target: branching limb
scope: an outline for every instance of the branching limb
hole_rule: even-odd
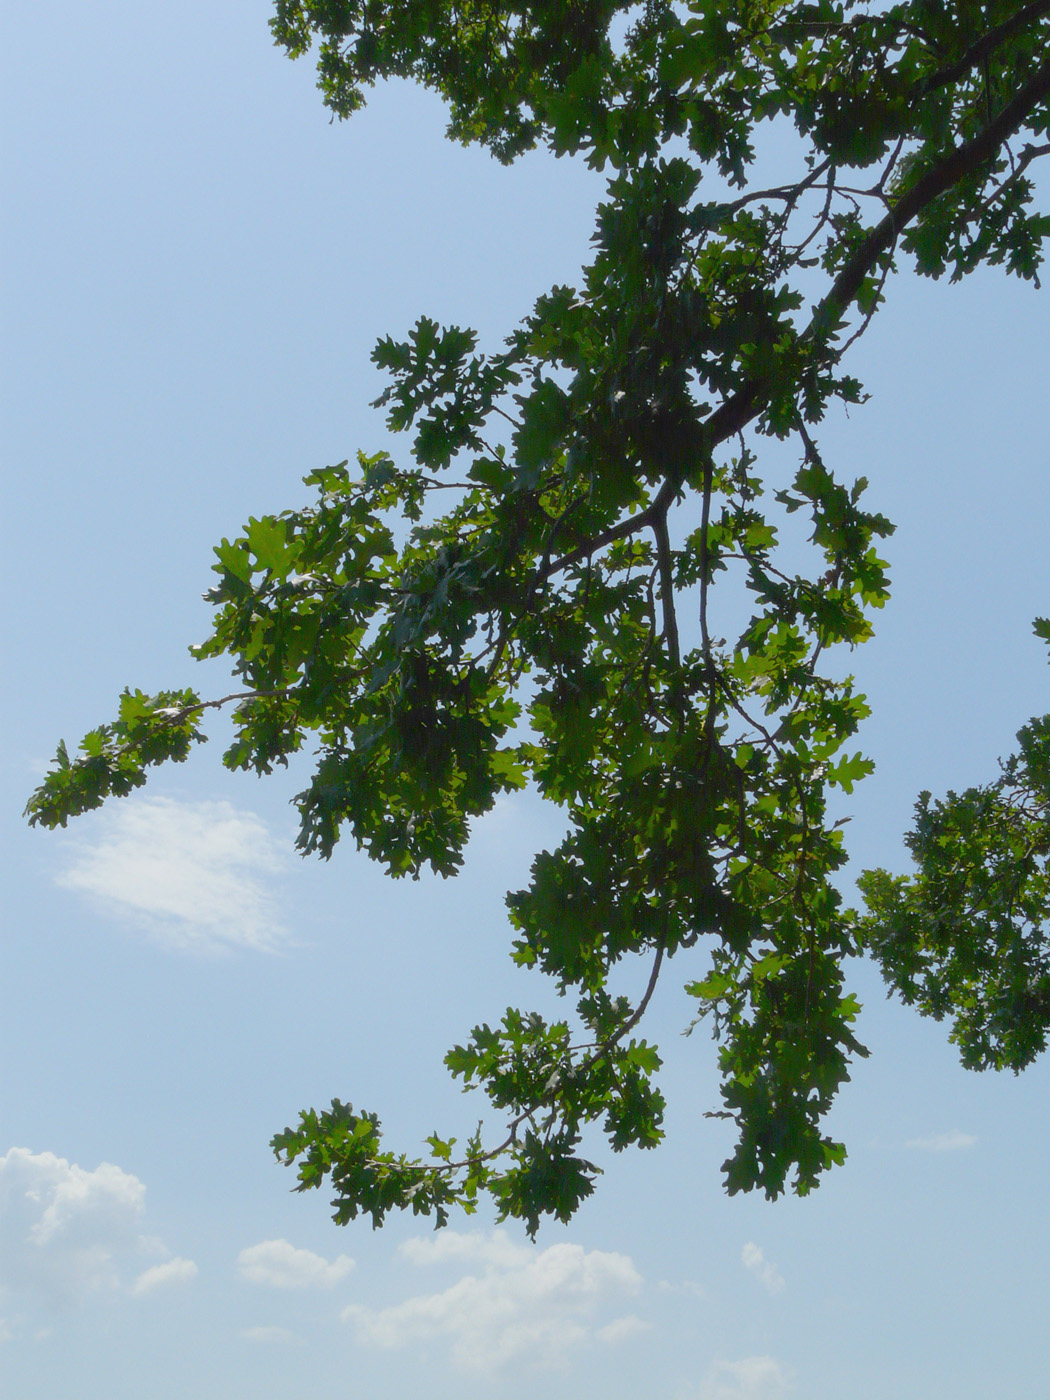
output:
[[[646,988],[637,1008],[609,1037],[598,1045],[587,1058],[574,1068],[574,1075],[582,1076],[596,1064],[607,1057],[617,1044],[636,1027],[645,1015],[658,983],[664,957],[664,948],[661,942],[657,949]],[[485,1152],[456,1161],[428,1167],[429,1170],[448,1175],[497,1159],[515,1144],[519,1128],[549,1102],[549,1098],[545,1097],[533,1103],[516,1115],[507,1125],[507,1136],[499,1145]]]
[[[937,71],[918,84],[915,95],[918,99],[955,81],[971,69],[984,62],[995,50],[1028,25],[1050,13],[1050,0],[1032,0],[1007,20],[989,30],[973,43],[956,62]]]
[[[907,225],[963,177],[991,158],[1002,144],[1050,94],[1050,62],[1049,58],[989,125],[973,137],[954,147],[910,188],[872,230],[842,268],[826,297],[820,302],[802,339],[811,342],[837,324],[854,300],[867,277]],[[736,435],[756,418],[768,401],[769,385],[764,378],[755,376],[703,421],[708,446],[712,449]]]
[[[701,511],[700,556],[699,566],[700,572],[700,595],[699,618],[703,651],[708,667],[712,665],[712,651],[708,617],[708,595],[710,583],[710,547],[709,543],[710,513],[713,484],[713,463],[710,458],[705,463],[704,469]]]
[[[660,580],[661,604],[664,623],[664,635],[671,664],[676,670],[680,665],[680,645],[674,597],[674,581],[666,511],[661,511],[653,521],[653,528],[656,541]]]
[[[170,707],[155,711],[155,716],[175,724],[184,722],[190,715],[212,709],[220,709],[231,703],[254,703],[271,698],[287,698],[300,692],[302,686],[293,686],[264,691],[239,692],[208,701],[201,701],[182,707]]]

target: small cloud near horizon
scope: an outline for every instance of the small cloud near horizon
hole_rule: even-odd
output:
[[[244,1340],[266,1344],[288,1344],[299,1345],[303,1344],[303,1339],[289,1329],[278,1326],[256,1326],[242,1329],[240,1335]]]
[[[238,1256],[238,1267],[241,1277],[251,1283],[286,1289],[331,1288],[347,1276],[355,1267],[355,1260],[343,1254],[331,1261],[308,1250],[295,1247],[284,1238],[262,1242],[242,1250]]]
[[[913,1139],[904,1143],[905,1148],[931,1152],[940,1152],[962,1150],[973,1147],[979,1141],[975,1136],[956,1130]]]
[[[747,1270],[752,1273],[770,1294],[777,1294],[785,1289],[785,1281],[775,1264],[765,1258],[764,1253],[758,1245],[752,1242],[744,1244],[741,1256],[742,1262]]]
[[[197,1276],[198,1268],[194,1261],[178,1257],[174,1257],[166,1262],[156,1265],[145,1270],[137,1277],[130,1290],[134,1296],[142,1296],[173,1284],[188,1282]]]
[[[769,1356],[755,1356],[733,1362],[722,1360],[715,1362],[708,1371],[700,1391],[700,1400],[784,1400],[792,1386],[793,1374],[789,1368]]]
[[[632,1313],[600,1319],[642,1289],[642,1280],[632,1261],[625,1255],[560,1243],[544,1248],[515,1243],[505,1231],[463,1234],[446,1229],[438,1236],[406,1240],[400,1247],[400,1255],[417,1268],[440,1264],[474,1268],[444,1290],[415,1296],[383,1309],[352,1304],[343,1311],[343,1319],[354,1327],[359,1341],[379,1348],[392,1349],[444,1340],[455,1363],[472,1371],[492,1371],[511,1365],[560,1366],[571,1352],[585,1345],[614,1346],[647,1329],[649,1325]]]
[[[0,1157],[0,1296],[18,1308],[20,1330],[31,1326],[33,1314],[57,1315],[99,1296],[142,1295],[196,1276],[198,1266],[190,1260],[166,1257],[169,1252],[161,1240],[141,1233],[147,1189],[139,1178],[105,1161],[91,1171],[49,1152],[35,1153],[26,1148],[13,1147]],[[6,1325],[8,1331],[15,1325],[9,1314]],[[129,1287],[124,1283],[130,1273],[134,1278]]]

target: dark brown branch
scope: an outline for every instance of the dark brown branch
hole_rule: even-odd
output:
[[[956,62],[932,74],[918,85],[916,96],[921,97],[954,81],[988,57],[1002,44],[1030,22],[1045,16],[1050,10],[1050,0],[1033,0],[1030,4],[1024,6],[1009,19],[990,30],[970,46]]]
[[[598,535],[593,537],[566,554],[544,565],[539,575],[541,581],[566,568],[617,541],[652,525],[660,511],[666,508],[662,502],[664,487],[648,508],[639,514],[628,518]]]
[[[1050,142],[1037,146],[1027,143],[1016,160],[1011,155],[1012,169],[1010,175],[998,184],[981,206],[986,213],[998,199],[1008,190],[1015,187],[1033,161],[1050,153]]]
[[[895,266],[891,250],[885,261],[870,307],[859,325],[841,346],[836,358],[840,358],[867,330],[884,298],[883,293],[890,273]]]
[[[951,150],[906,191],[868,235],[837,276],[829,292],[818,305],[802,339],[809,342],[828,332],[852,305],[864,281],[907,226],[934,201],[965,176],[993,157],[1001,145],[1022,126],[1026,118],[1050,93],[1050,60],[1046,61],[986,128]],[[749,380],[696,428],[695,457],[707,459],[715,448],[747,427],[768,402],[768,382],[764,377]],[[667,477],[647,509],[622,521],[545,566],[541,574],[544,579],[620,539],[654,524],[658,515],[666,510],[682,489],[684,474],[680,470]],[[1026,18],[1050,8],[1050,0],[1039,0]]]
[[[660,581],[661,605],[664,624],[664,636],[672,665],[676,668],[680,665],[680,653],[679,638],[674,600],[674,584],[666,509],[657,515],[652,524],[657,547]]]
[[[817,308],[803,338],[809,341],[835,324],[853,302],[863,282],[906,225],[961,178],[992,157],[1001,144],[1021,126],[1029,113],[1050,94],[1050,60],[1046,62],[986,129],[956,147],[912,186],[870,233],[839,274],[832,287]],[[769,392],[764,379],[752,379],[719,407],[701,426],[708,451],[740,432],[763,410]],[[676,494],[679,484],[666,483],[664,488]]]
[[[663,943],[658,946],[646,989],[638,1006],[631,1016],[606,1040],[600,1043],[584,1061],[575,1069],[575,1074],[582,1074],[607,1055],[643,1018],[656,988],[664,955]],[[544,1106],[547,1100],[541,1099],[520,1113],[508,1123],[508,1135],[498,1146],[478,1155],[455,1162],[433,1166],[428,1165],[425,1169],[445,1174],[464,1169],[497,1158],[515,1143],[518,1128]],[[384,1165],[376,1161],[375,1165]]]
[[[818,237],[823,228],[827,225],[830,216],[833,197],[836,192],[836,168],[831,166],[828,180],[825,187],[826,195],[822,210],[809,234],[798,244],[794,246],[792,250],[796,260],[800,259],[801,255],[813,240]]]
[[[814,184],[832,166],[832,157],[827,157],[805,177],[794,185],[786,185],[749,193],[728,204],[721,206],[722,212],[735,213],[749,204],[762,199],[778,199],[793,207],[803,193]]]
[[[956,147],[907,191],[873,230],[839,274],[830,291],[819,306],[811,324],[811,332],[818,332],[838,319],[855,298],[863,282],[882,254],[890,248],[901,231],[930,204],[964,177],[992,158],[998,149],[1021,125],[1034,108],[1050,94],[1050,60],[1046,61],[1030,80],[1003,109],[997,118],[971,139]]]
[[[710,563],[709,538],[710,516],[713,482],[713,463],[708,458],[704,471],[701,520],[700,559],[700,600],[699,617],[702,645],[706,664],[710,666],[712,652],[708,621],[708,600]]]

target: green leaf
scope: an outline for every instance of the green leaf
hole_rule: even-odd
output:
[[[538,145],[609,171],[585,268],[540,297],[520,325],[486,351],[477,332],[422,316],[404,336],[381,338],[372,359],[387,381],[376,402],[405,445],[311,471],[308,504],[256,518],[216,549],[213,632],[191,654],[225,661],[237,679],[229,695],[125,690],[114,719],[89,731],[72,759],[64,743],[26,808],[30,823],[51,827],[141,787],[154,765],[188,758],[212,709],[230,708],[230,769],[302,765],[299,849],[329,857],[344,837],[395,877],[458,873],[478,822],[527,787],[560,809],[562,836],[507,899],[516,965],[551,977],[573,1011],[557,1022],[512,1008],[448,1052],[448,1071],[486,1098],[484,1121],[453,1162],[454,1137],[431,1134],[425,1160],[387,1149],[378,1117],[337,1100],[273,1139],[303,1190],[330,1185],[336,1221],[409,1210],[441,1224],[487,1197],[502,1217],[568,1220],[595,1187],[589,1140],[650,1149],[663,1137],[658,1049],[634,1037],[660,979],[680,975],[717,1040],[722,1116],[734,1126],[726,1189],[808,1193],[846,1153],[821,1127],[858,1056],[850,961],[867,949],[899,996],[950,1027],[967,1065],[1021,1068],[1043,1049],[1050,1022],[1050,720],[1025,725],[1016,751],[983,786],[920,801],[908,840],[915,874],[866,873],[863,914],[842,908],[846,818],[828,815],[829,788],[851,795],[873,764],[851,748],[869,708],[846,675],[840,651],[866,643],[891,586],[880,546],[894,528],[821,454],[820,424],[866,398],[843,359],[909,271],[954,280],[986,266],[1036,280],[1050,224],[1034,165],[1045,130],[1047,19],[986,5],[960,13],[920,0],[864,8],[760,1],[495,5],[277,0],[270,30],[292,57],[315,50],[323,102],[347,118],[379,80],[418,81],[445,102],[453,140],[481,143],[505,163]],[[788,442],[794,467],[765,449],[769,436]]]

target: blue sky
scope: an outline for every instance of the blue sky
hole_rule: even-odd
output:
[[[667,1143],[656,1153],[609,1159],[598,1191],[570,1227],[545,1228],[536,1245],[480,1216],[436,1237],[411,1220],[337,1230],[322,1195],[294,1196],[266,1144],[303,1107],[339,1096],[380,1111],[392,1142],[410,1147],[435,1128],[470,1131],[472,1107],[448,1083],[439,1058],[476,1021],[550,995],[510,966],[502,899],[560,823],[532,797],[502,804],[479,828],[459,880],[393,884],[348,848],[325,866],[292,855],[294,772],[262,783],[220,769],[220,739],[132,799],[54,836],[26,830],[18,813],[56,744],[109,717],[122,686],[224,685],[184,650],[205,634],[211,546],[249,515],[303,501],[302,475],[324,463],[391,444],[375,412],[371,344],[425,313],[499,339],[552,282],[571,282],[585,254],[601,178],[570,162],[531,156],[510,169],[445,142],[439,105],[408,87],[383,89],[351,125],[329,125],[307,65],[290,65],[269,43],[264,0],[162,5],[56,3],[5,7],[3,265],[4,904],[0,967],[0,1390],[12,1400],[176,1400],[372,1392],[457,1398],[604,1395],[611,1400],[936,1400],[1045,1395],[1047,1066],[1014,1079],[964,1074],[942,1029],[886,1002],[870,969],[856,969],[871,1060],[859,1066],[834,1118],[850,1159],[810,1200],[726,1199],[718,1185],[726,1129],[701,1115],[717,1101],[713,1049],[702,1033],[684,1040],[687,1000],[670,980],[652,1009],[670,1106]],[[852,360],[873,401],[826,426],[824,454],[842,474],[869,476],[871,503],[892,517],[894,598],[853,667],[876,712],[862,736],[878,770],[857,792],[849,838],[858,864],[906,868],[900,840],[917,792],[987,779],[1023,721],[1050,708],[1045,650],[1031,636],[1031,618],[1050,609],[1046,296],[991,272],[956,288],[903,278]]]

